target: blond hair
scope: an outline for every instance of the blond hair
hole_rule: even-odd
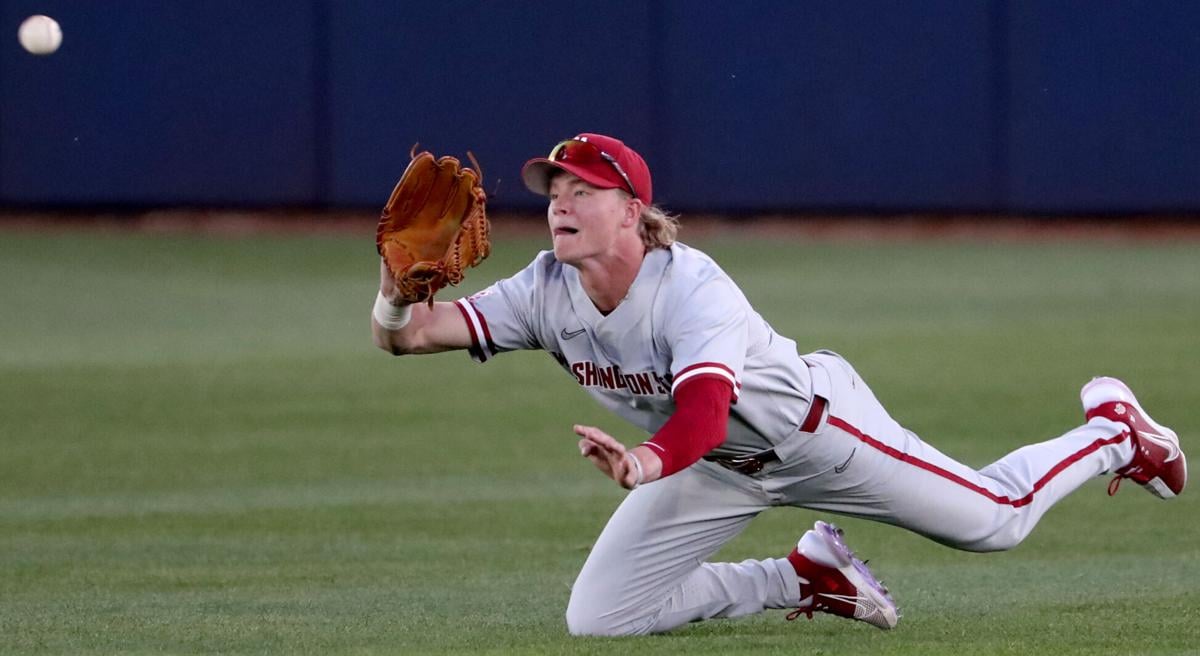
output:
[[[675,242],[679,228],[677,216],[669,214],[660,207],[652,205],[646,205],[641,214],[638,227],[638,232],[647,250],[668,248]]]

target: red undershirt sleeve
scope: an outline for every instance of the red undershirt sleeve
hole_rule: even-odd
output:
[[[727,380],[714,376],[705,376],[693,379],[679,386],[674,393],[676,409],[668,420],[652,438],[642,444],[655,451],[662,461],[662,477],[668,476],[693,464],[710,451],[724,443],[727,435],[727,423],[734,389]]]

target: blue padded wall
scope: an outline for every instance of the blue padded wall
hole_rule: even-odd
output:
[[[535,209],[543,204],[518,183],[520,163],[580,130],[620,135],[646,156],[655,175],[656,199],[676,210],[757,211],[1200,212],[1200,4],[1105,0],[892,2],[659,0],[405,3],[392,0],[192,1],[0,0],[0,61],[0,206],[200,205],[377,207],[385,200],[416,142],[438,154],[477,155],[496,208]],[[50,13],[64,25],[65,45],[49,58],[27,55],[15,42],[16,25],[30,13]]]

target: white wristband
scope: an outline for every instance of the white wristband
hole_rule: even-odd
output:
[[[382,327],[390,331],[399,330],[410,322],[412,311],[411,305],[396,306],[392,304],[379,292],[376,299],[372,314],[376,322]]]
[[[639,459],[630,451],[626,451],[626,455],[632,462],[636,471],[636,479],[633,485],[630,489],[635,489],[643,483],[644,477],[644,471]]]

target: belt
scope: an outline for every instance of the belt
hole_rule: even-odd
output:
[[[768,463],[778,461],[779,457],[773,448],[765,451],[746,456],[728,457],[704,456],[704,460],[710,461],[733,471],[746,475],[752,475],[758,473]],[[813,433],[818,426],[828,403],[824,397],[814,395],[809,410],[800,428],[800,432]]]

